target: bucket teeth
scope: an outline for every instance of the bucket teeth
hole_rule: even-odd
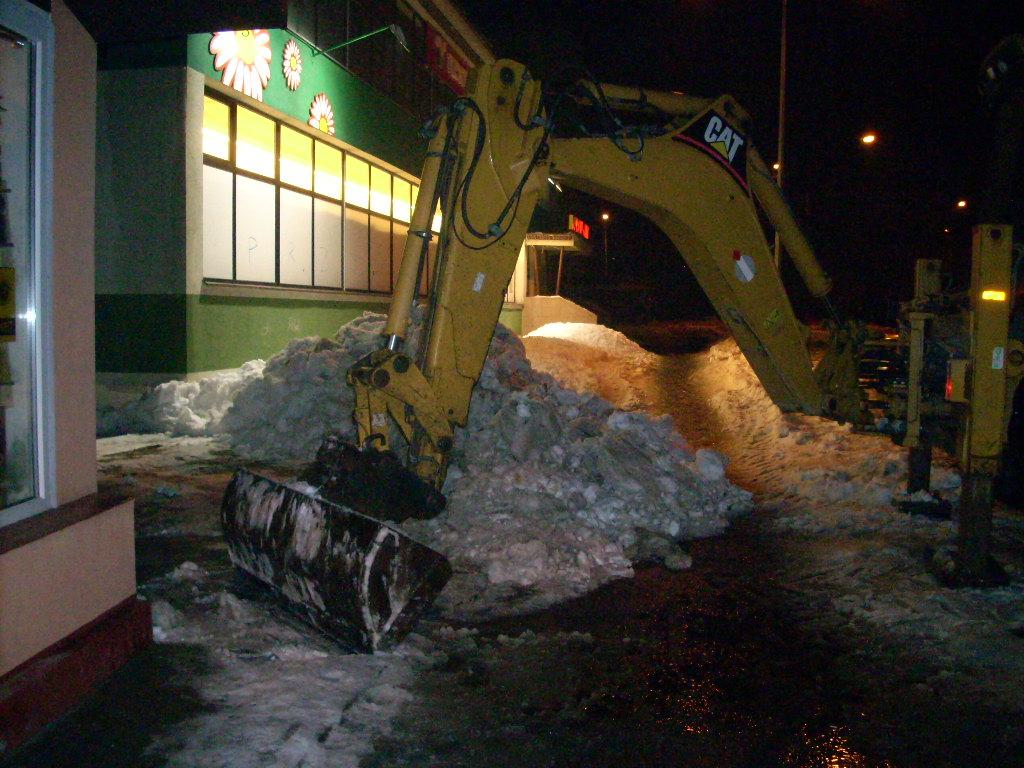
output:
[[[452,576],[447,558],[392,526],[325,498],[314,497],[245,470],[238,471],[229,484],[222,503],[221,520],[232,563],[269,586],[308,621],[351,650],[370,652],[392,646],[408,632]]]

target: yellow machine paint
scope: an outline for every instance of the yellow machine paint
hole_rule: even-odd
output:
[[[465,423],[471,397],[537,195],[548,178],[637,211],[656,223],[670,238],[730,330],[769,395],[781,409],[864,423],[867,400],[860,384],[860,354],[866,335],[859,323],[834,324],[828,351],[815,367],[807,349],[808,332],[796,318],[765,238],[761,215],[774,227],[809,292],[826,302],[831,285],[747,132],[745,111],[729,96],[706,99],[594,83],[591,99],[621,113],[658,111],[663,123],[637,141],[637,135],[548,135],[549,114],[538,108],[543,90],[520,63],[501,61],[474,70],[467,96],[476,107],[441,122],[431,143],[417,207],[389,317],[387,346],[352,369],[362,448],[389,449],[385,426],[392,418],[409,443],[408,466],[421,479],[441,489],[453,427]],[[1007,340],[1010,230],[986,227],[976,241],[974,302],[964,374],[951,399],[932,393],[928,343],[935,330],[962,323],[962,313],[943,295],[937,260],[921,265],[903,339],[884,342],[895,355],[906,355],[908,380],[896,394],[881,395],[890,420],[906,425],[898,437],[911,451],[911,490],[927,489],[935,422],[959,436],[954,447],[968,473],[994,475],[1006,436],[1008,408],[1024,354]],[[443,203],[444,223],[425,324],[427,336],[414,362],[402,348],[426,250],[430,218],[439,200]],[[463,183],[480,149],[471,184]]]
[[[995,475],[1005,440],[1009,327],[1010,305],[1006,298],[1009,288],[1013,239],[1011,226],[981,225],[974,229],[971,287],[971,324],[970,329],[972,365],[969,404],[959,461],[965,471]]]
[[[387,326],[387,346],[355,366],[349,378],[356,391],[358,435],[363,448],[389,449],[386,425],[393,419],[410,445],[409,468],[439,489],[443,483],[452,425],[464,425],[472,393],[540,190],[548,177],[638,211],[659,225],[675,244],[775,402],[785,411],[799,411],[855,421],[860,415],[853,333],[848,332],[815,369],[807,348],[807,329],[797,321],[768,247],[758,215],[758,205],[777,230],[812,295],[824,297],[832,287],[745,130],[746,113],[728,96],[710,100],[603,85],[604,93],[618,108],[642,100],[665,111],[667,123],[660,135],[646,138],[641,158],[630,154],[605,137],[559,138],[522,126],[523,116],[539,115],[540,88],[519,63],[506,60],[474,69],[468,96],[480,108],[441,122],[431,143]],[[427,308],[427,338],[414,362],[403,349],[431,219],[438,200],[446,201],[434,286]],[[482,119],[485,130],[482,153],[469,185],[456,189],[471,165]],[[515,193],[519,202],[507,219],[498,221]],[[475,223],[474,234],[463,221],[466,215]]]

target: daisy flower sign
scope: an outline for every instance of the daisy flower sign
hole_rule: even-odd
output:
[[[315,96],[310,106],[310,115],[308,123],[311,126],[329,134],[334,135],[335,131],[335,121],[332,107],[326,94],[322,92]]]
[[[214,55],[214,69],[222,74],[222,82],[259,101],[263,101],[263,92],[269,81],[271,73],[270,64],[272,57],[269,31],[265,29],[253,29],[249,30],[225,31],[214,33],[209,46],[210,53]]]
[[[294,39],[289,39],[284,48],[283,55],[282,68],[286,83],[288,88],[293,91],[297,90],[301,83],[302,63],[300,48]]]

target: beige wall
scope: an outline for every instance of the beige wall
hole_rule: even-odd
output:
[[[0,555],[0,676],[135,594],[134,522],[132,501],[127,502],[26,545]]]
[[[55,0],[51,8],[55,31],[54,137],[53,278],[54,385],[57,483],[58,503],[64,503],[96,491],[94,301],[95,118],[96,114],[96,46],[91,37],[61,1]]]
[[[521,335],[525,335],[548,323],[557,322],[596,323],[598,318],[595,314],[569,300],[559,296],[533,296],[525,299],[523,303],[522,326]]]

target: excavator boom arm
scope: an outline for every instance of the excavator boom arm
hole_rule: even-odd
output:
[[[432,141],[389,318],[387,349],[372,364],[388,373],[378,377],[392,393],[403,389],[390,358],[399,354],[422,270],[427,263],[429,222],[439,199],[444,217],[427,310],[424,339],[416,362],[405,376],[429,382],[430,398],[401,398],[406,416],[393,407],[384,412],[383,398],[360,397],[357,403],[378,403],[382,413],[357,413],[361,441],[375,419],[397,418],[403,434],[411,437],[409,463],[422,479],[440,488],[451,440],[437,422],[441,413],[453,425],[465,425],[471,398],[538,195],[548,177],[632,209],[650,218],[668,235],[729,328],[772,399],[784,410],[852,418],[857,407],[856,380],[842,382],[846,397],[834,397],[835,380],[814,369],[807,348],[807,332],[796,317],[766,242],[757,203],[778,232],[812,295],[825,297],[831,286],[744,128],[745,113],[729,96],[709,100],[596,86],[607,104],[654,105],[668,121],[640,138],[623,129],[616,137],[554,135],[558,100],[545,93],[519,63],[500,61],[474,70],[466,98],[458,100]],[[364,368],[356,387],[374,387],[373,371]],[[422,393],[425,387],[408,385],[404,391]],[[642,144],[642,154],[628,148]],[[408,357],[397,368],[408,369]]]

